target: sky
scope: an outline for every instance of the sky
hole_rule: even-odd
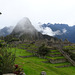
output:
[[[24,17],[28,17],[32,23],[35,27],[38,27],[38,23],[42,23],[40,24],[47,23],[53,23],[51,24],[56,23],[62,23],[70,25],[70,26],[75,25],[75,0],[0,0],[0,12],[2,12],[2,15],[0,15],[0,29],[6,26],[15,26],[18,22],[20,20]]]

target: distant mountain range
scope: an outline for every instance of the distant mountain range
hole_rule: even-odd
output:
[[[43,24],[39,27],[41,28],[40,32],[43,34],[45,34],[45,36],[48,35],[50,35],[46,37],[50,38],[48,37],[51,36],[56,37],[60,39],[64,39],[63,40],[67,39],[71,42],[75,43],[75,24],[74,26],[70,26],[67,24],[58,24],[54,23],[56,24],[46,23],[48,24]],[[25,36],[23,35],[28,33],[30,35],[31,33],[34,37],[35,38],[36,35],[38,38],[42,38],[42,35],[39,33],[37,31],[32,25],[30,21],[28,21],[30,20],[26,18],[25,20],[25,18],[23,19],[19,22],[18,23],[16,26],[16,27],[11,26],[9,27],[5,27],[2,29],[0,29],[0,36],[5,36],[10,34],[14,34],[15,36],[15,32],[17,36],[20,37],[20,36],[23,37]],[[27,38],[32,37],[33,38],[32,36],[27,37],[26,35]]]
[[[2,29],[0,29],[0,36],[5,36],[10,34],[14,28],[14,26],[9,26],[11,27],[5,27]]]
[[[41,28],[46,31],[47,28],[49,32],[49,30],[53,33],[51,35],[56,37],[60,39],[64,39],[62,40],[67,39],[71,42],[75,43],[75,24],[74,26],[70,26],[67,24],[55,24],[57,23],[53,24],[49,23],[47,24],[43,24],[42,23]],[[41,32],[45,34],[44,30],[43,32],[42,30]],[[49,33],[48,35],[50,35]],[[47,34],[47,33],[46,32],[46,34]]]
[[[31,23],[29,19],[26,17],[23,18],[23,19],[19,21],[15,27],[5,27],[2,29],[1,30],[1,36],[5,36],[4,39],[6,41],[11,41],[13,39],[17,39],[18,41],[18,39],[23,41],[24,40],[45,40],[46,39],[51,40],[49,39],[59,40],[56,38],[51,36],[45,35],[43,35],[40,31],[39,33]],[[4,34],[3,35],[3,33],[4,33]],[[6,36],[7,35],[9,36]]]

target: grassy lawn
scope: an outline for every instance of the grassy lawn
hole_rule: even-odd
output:
[[[47,75],[75,75],[75,67],[70,66],[72,67],[60,68],[56,68],[55,66],[59,65],[68,64],[70,63],[63,63],[57,64],[45,63],[41,62],[43,61],[47,61],[47,59],[43,59],[36,57],[34,57],[22,58],[18,56],[23,56],[32,55],[32,53],[30,53],[25,50],[16,48],[12,48],[11,50],[12,52],[16,52],[16,57],[17,55],[16,59],[15,64],[17,64],[23,67],[24,71],[26,74],[27,75],[40,75],[41,71],[46,71]]]
[[[12,48],[11,50],[14,54],[14,51],[17,57],[20,56],[24,56],[33,55],[33,53],[28,52],[25,50],[24,49]]]

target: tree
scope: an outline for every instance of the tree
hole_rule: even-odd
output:
[[[40,49],[36,52],[41,56],[46,56],[49,52],[49,48],[44,45],[46,44],[42,44],[39,48]]]
[[[4,40],[0,40],[0,47],[6,46],[4,45],[6,44]]]

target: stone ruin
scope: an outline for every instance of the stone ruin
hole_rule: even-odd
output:
[[[46,73],[47,72],[43,71],[42,70],[41,75],[46,75]]]
[[[62,46],[66,46],[72,44],[66,39],[63,41],[62,39],[56,40],[55,41],[52,37],[51,40],[48,41],[47,44],[49,46],[57,47]]]

